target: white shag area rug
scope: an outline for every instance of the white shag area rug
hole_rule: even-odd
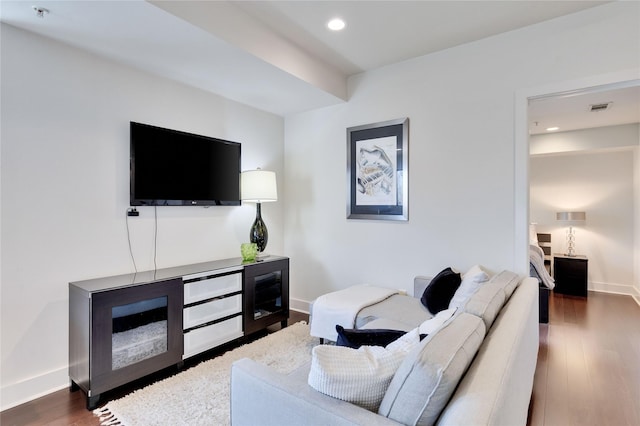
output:
[[[319,343],[318,339],[309,335],[309,326],[304,322],[298,322],[284,329],[237,348],[213,359],[206,361],[178,374],[136,391],[120,399],[112,401],[105,406],[94,411],[95,415],[99,417],[102,425],[120,425],[124,426],[181,425],[230,425],[230,374],[232,362],[244,358],[249,358],[269,366],[278,372],[287,373],[310,361],[312,348]]]

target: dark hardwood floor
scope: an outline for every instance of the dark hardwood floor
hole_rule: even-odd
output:
[[[640,308],[631,297],[589,292],[588,299],[551,294],[549,311],[550,323],[540,325],[540,345],[528,426],[537,426],[640,425]],[[62,390],[0,413],[1,426],[24,425],[99,425],[98,419],[85,409],[85,398],[82,392],[71,392]],[[110,393],[107,398],[118,398],[137,388],[176,372],[165,371]],[[230,347],[226,347],[222,351],[212,352],[189,362],[186,367],[218,355]],[[292,311],[290,323],[308,319],[308,315]],[[270,333],[279,329],[277,325],[269,328]]]
[[[528,425],[533,426],[587,426],[591,425],[632,426],[640,425],[640,307],[631,297],[601,293],[589,292],[588,299],[551,294],[549,310],[550,320],[548,325],[540,325],[540,345]]]
[[[86,409],[86,397],[82,391],[71,392],[67,389],[58,391],[37,399],[4,411],[0,412],[0,426],[32,426],[47,425],[100,426],[98,419],[91,411]],[[105,392],[104,399],[102,397],[99,405],[104,405],[110,400],[120,398],[136,390],[177,373],[177,369],[173,367],[140,379],[109,392]],[[267,332],[271,333],[280,330],[280,323],[269,326],[266,332],[258,332],[235,344],[228,344],[218,349],[213,350],[185,361],[184,369],[192,367],[199,363],[220,355],[227,351],[261,337],[265,336]],[[308,314],[295,311],[290,311],[289,325],[299,321],[308,321]]]

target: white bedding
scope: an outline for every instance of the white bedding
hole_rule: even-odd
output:
[[[341,290],[323,295],[319,297],[313,303],[311,316],[310,333],[313,336],[328,339],[335,342],[337,338],[337,333],[334,327],[338,324],[348,329],[354,328],[355,320],[358,313],[361,309],[384,300],[393,295],[398,293],[398,290],[382,287],[378,287],[366,285],[357,285]]]
[[[548,272],[544,264],[544,253],[541,247],[530,243],[530,263],[533,268],[544,285],[551,289],[555,288],[555,283],[553,279]]]

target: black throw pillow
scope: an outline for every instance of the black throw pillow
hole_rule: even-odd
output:
[[[434,315],[447,308],[456,291],[460,285],[461,281],[461,277],[459,273],[454,273],[450,267],[443,270],[435,276],[425,289],[421,298],[422,304],[428,309],[430,313]]]
[[[405,334],[406,334],[406,331],[385,329],[366,329],[362,330],[352,329],[344,329],[341,325],[336,325],[336,329],[338,336],[336,343],[337,346],[343,346],[357,349],[361,346],[381,346],[385,347],[389,344]]]

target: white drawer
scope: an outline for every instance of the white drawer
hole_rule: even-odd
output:
[[[233,296],[221,299],[217,299],[210,302],[190,307],[184,309],[183,324],[184,329],[186,329],[225,317],[242,311],[242,295]]]
[[[243,336],[242,325],[242,316],[240,315],[222,322],[190,331],[184,334],[184,352],[183,359],[187,358],[235,339]]]
[[[184,305],[219,296],[242,290],[242,272],[232,274],[220,276],[213,278],[187,283],[184,286]],[[189,278],[183,276],[183,280]]]

